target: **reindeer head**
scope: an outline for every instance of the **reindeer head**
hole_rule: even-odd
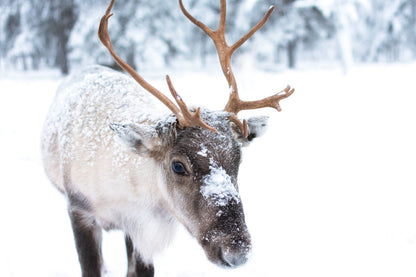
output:
[[[111,127],[127,145],[131,147],[132,151],[154,158],[159,167],[158,173],[159,187],[170,210],[175,216],[199,242],[212,262],[221,266],[232,267],[243,264],[247,259],[247,255],[251,247],[250,236],[245,222],[243,209],[237,183],[237,178],[241,157],[241,147],[250,143],[252,139],[263,134],[267,125],[267,117],[255,117],[247,120],[248,138],[244,137],[239,128],[233,123],[228,120],[229,113],[203,110],[199,113],[203,121],[215,128],[216,132],[204,128],[196,127],[179,128],[175,121],[168,121],[160,122],[155,125],[139,124],[122,125],[113,123]]]
[[[150,125],[146,123],[125,125],[113,124],[109,126],[131,147],[132,151],[152,157],[159,164],[158,182],[169,209],[199,242],[209,259],[216,264],[228,267],[238,266],[244,263],[251,248],[251,243],[245,220],[237,183],[238,170],[241,160],[241,147],[247,145],[255,138],[263,134],[267,125],[267,117],[255,117],[241,122],[237,117],[238,112],[242,110],[272,107],[280,111],[279,101],[291,95],[294,91],[289,86],[281,92],[267,98],[255,101],[242,101],[239,97],[236,82],[231,67],[231,56],[235,50],[264,25],[273,10],[272,6],[260,22],[244,36],[230,47],[225,40],[226,8],[226,0],[221,0],[221,10],[219,28],[214,31],[190,15],[179,0],[180,7],[187,18],[203,30],[215,43],[223,72],[229,84],[230,98],[223,111],[211,111],[199,108],[189,110],[183,100],[175,90],[168,76],[166,77],[168,85],[177,105],[146,81],[114,52],[108,33],[108,21],[114,0],[112,0],[100,23],[99,34],[100,39],[118,64],[127,72],[144,88],[166,105],[172,112],[175,120],[166,120]]]

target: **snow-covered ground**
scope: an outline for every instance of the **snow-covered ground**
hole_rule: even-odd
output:
[[[295,94],[281,103],[283,110],[280,114],[271,110],[248,112],[239,115],[266,114],[271,117],[268,133],[245,150],[239,182],[248,225],[253,239],[253,254],[247,265],[235,270],[224,270],[209,264],[198,244],[184,230],[180,230],[174,244],[155,260],[156,276],[176,277],[183,276],[282,276],[358,277],[377,276],[416,276],[416,63],[400,65],[359,66],[344,75],[338,70],[310,70],[278,72],[241,72],[237,77],[242,99],[253,99],[268,95],[290,84],[296,88]],[[81,276],[64,198],[50,185],[43,172],[39,151],[39,135],[43,120],[55,90],[62,78],[56,72],[5,74],[0,75],[0,126],[1,130],[0,159],[0,276]],[[157,87],[167,92],[163,74],[170,73],[175,86],[188,104],[202,104],[213,109],[221,109],[228,98],[225,80],[216,69],[208,72],[166,72],[153,76]],[[126,269],[126,262],[123,238],[119,232],[111,232],[104,235],[104,255],[109,276],[123,276]]]

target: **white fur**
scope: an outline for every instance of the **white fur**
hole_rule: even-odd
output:
[[[154,107],[148,95],[134,81],[122,74],[113,72],[100,67],[94,67],[77,77],[66,81],[60,88],[46,120],[42,136],[42,152],[46,173],[53,183],[62,191],[67,193],[75,191],[85,196],[91,207],[91,212],[102,227],[106,229],[113,228],[121,229],[132,238],[133,242],[144,261],[151,263],[154,254],[166,247],[172,239],[177,221],[170,215],[164,195],[161,191],[165,185],[162,180],[154,177],[160,169],[153,159],[133,152],[116,140],[117,135],[109,127],[109,123],[155,123]]]
[[[249,130],[249,133],[255,133],[257,138],[263,135],[266,131],[268,126],[267,123],[269,118],[266,116],[256,116],[248,119],[247,122]]]

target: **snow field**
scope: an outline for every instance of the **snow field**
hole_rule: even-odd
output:
[[[239,177],[240,194],[245,208],[247,223],[253,239],[253,255],[246,265],[235,270],[223,270],[209,263],[199,245],[181,228],[175,242],[155,260],[156,276],[182,277],[197,276],[416,276],[416,151],[415,110],[416,88],[414,80],[415,64],[360,66],[343,75],[340,71],[324,69],[279,72],[236,72],[241,98],[249,100],[267,96],[282,89],[288,84],[296,88],[295,94],[281,102],[283,111],[279,113],[267,109],[241,113],[240,117],[263,114],[270,116],[269,129],[264,136],[245,149]],[[79,276],[80,272],[64,198],[50,185],[43,172],[39,152],[39,140],[42,124],[55,90],[62,78],[52,71],[47,73],[9,74],[0,76],[0,121],[2,142],[0,148],[1,183],[0,188],[0,276]],[[177,90],[187,104],[201,105],[214,109],[221,109],[227,101],[227,84],[217,70],[207,72],[168,72]],[[105,276],[123,276],[126,270],[126,261],[123,238],[119,232],[104,233],[104,256],[108,272]],[[153,83],[164,92],[169,92],[161,74]]]

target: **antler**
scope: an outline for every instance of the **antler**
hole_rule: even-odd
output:
[[[240,110],[256,109],[266,107],[271,107],[281,111],[279,101],[291,95],[295,91],[289,86],[282,91],[272,96],[256,101],[242,101],[239,97],[236,81],[231,66],[231,57],[234,52],[256,32],[264,25],[270,16],[274,9],[274,6],[271,6],[262,19],[247,33],[231,46],[228,45],[225,38],[226,20],[226,0],[221,0],[219,27],[215,31],[193,17],[185,8],[181,0],[179,0],[180,7],[185,16],[193,23],[205,32],[213,41],[217,50],[222,70],[227,80],[231,93],[224,110],[233,114],[235,114],[228,119],[237,124],[246,138],[247,136],[247,124],[245,121],[241,123],[236,116]]]
[[[103,44],[108,50],[118,65],[122,68],[129,74],[145,89],[157,98],[173,112],[177,118],[181,128],[187,127],[198,126],[216,132],[216,130],[202,121],[199,107],[195,113],[191,113],[182,99],[176,92],[170,80],[169,76],[166,77],[169,88],[178,106],[177,106],[168,98],[162,93],[151,85],[145,80],[132,68],[117,55],[114,50],[108,33],[108,20],[112,15],[111,11],[115,0],[111,0],[105,14],[101,19],[98,32],[98,36]]]

